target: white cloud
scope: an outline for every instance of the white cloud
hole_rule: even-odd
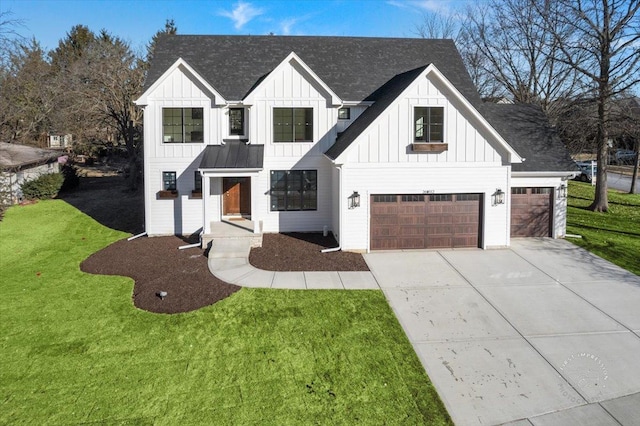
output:
[[[281,29],[282,33],[282,35],[290,35],[292,27],[300,21],[300,19],[298,18],[289,18],[280,22]]]
[[[265,10],[258,8],[254,7],[251,3],[244,2],[239,0],[234,6],[232,10],[228,11],[224,10],[219,12],[219,15],[229,18],[234,22],[234,27],[238,30],[242,28],[243,26],[254,18],[263,14]]]
[[[435,12],[440,13],[446,15],[450,13],[450,2],[446,0],[388,0],[387,3],[392,6],[410,9],[416,9],[429,12]]]

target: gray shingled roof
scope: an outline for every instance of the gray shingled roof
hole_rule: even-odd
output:
[[[425,70],[427,66],[422,67],[400,74],[390,80],[370,96],[370,100],[376,101],[373,105],[369,107],[338,137],[336,141],[325,153],[330,159],[335,160],[358,137],[414,80]]]
[[[560,172],[567,171],[576,171],[577,167],[575,163],[570,157],[569,153],[564,144],[550,124],[540,107],[528,104],[503,104],[485,103],[478,109],[481,113],[506,141],[526,160],[522,163],[513,164],[511,169],[515,172],[528,171],[556,171]]]
[[[222,145],[208,145],[205,149],[199,168],[203,169],[263,169],[264,145],[250,144],[240,141],[230,141]]]
[[[59,152],[37,148],[29,146],[12,143],[0,142],[0,170],[20,170],[29,167],[56,161],[61,155]]]
[[[356,101],[369,100],[372,94],[395,76],[428,64],[433,63],[474,106],[482,102],[464,66],[460,56],[452,40],[348,37],[271,36],[225,36],[163,35],[158,40],[145,86],[146,91],[178,58],[182,58],[228,100],[239,100],[244,98],[256,84],[269,73],[293,51],[344,101]]]

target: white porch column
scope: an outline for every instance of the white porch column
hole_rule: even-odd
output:
[[[211,234],[210,215],[210,201],[211,185],[210,183],[211,177],[201,172],[202,176],[202,186],[203,224],[203,234]]]

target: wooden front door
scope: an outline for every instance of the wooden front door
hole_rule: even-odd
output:
[[[251,211],[251,182],[249,177],[241,177],[235,178],[223,178],[223,215],[250,215]]]

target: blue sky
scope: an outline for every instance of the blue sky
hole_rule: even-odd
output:
[[[163,27],[166,19],[174,18],[180,34],[196,34],[265,35],[271,32],[278,35],[306,35],[416,37],[415,28],[424,13],[438,12],[445,14],[453,13],[473,0],[300,0],[294,1],[240,0],[236,1],[204,0],[173,1],[167,0],[0,0],[0,12],[11,12],[11,18],[24,21],[18,32],[28,38],[35,37],[46,50],[53,49],[74,25],[83,24],[96,32],[103,28],[130,42],[134,48],[142,48],[157,30]]]

